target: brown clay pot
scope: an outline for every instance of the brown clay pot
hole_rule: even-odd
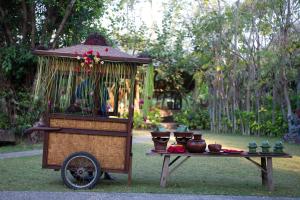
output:
[[[155,151],[166,151],[168,140],[169,142],[170,136],[170,132],[151,132],[153,142],[154,142]]]
[[[205,152],[206,147],[206,143],[205,140],[202,139],[202,135],[200,134],[195,134],[194,137],[194,139],[189,140],[187,143],[187,150],[191,153],[201,153]]]
[[[193,135],[193,132],[174,132],[174,134],[177,144],[182,145],[186,148],[186,147],[188,140],[192,139]]]
[[[222,145],[218,144],[210,144],[209,143],[208,148],[210,152],[215,152],[213,153],[217,152],[220,152],[222,148]]]

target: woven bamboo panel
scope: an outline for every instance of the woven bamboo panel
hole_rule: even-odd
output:
[[[57,119],[50,119],[50,126],[53,127],[67,128],[82,129],[100,130],[109,131],[114,131],[127,132],[127,123],[109,122],[91,121],[85,120]]]
[[[82,151],[88,152],[92,154],[100,162],[101,168],[122,170],[125,168],[126,142],[126,137],[107,136],[95,135],[70,134],[68,133],[57,133],[53,132],[49,134],[48,158],[47,159],[49,165],[62,165],[63,161],[72,153]]]

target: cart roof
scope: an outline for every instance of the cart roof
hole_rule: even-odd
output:
[[[78,44],[73,46],[55,49],[45,50],[35,50],[34,49],[33,54],[43,56],[67,57],[70,58],[77,58],[77,56],[81,56],[88,51],[93,50],[94,53],[99,52],[100,54],[100,58],[103,60],[115,62],[123,62],[134,63],[147,64],[151,62],[151,58],[141,58],[136,56],[130,55],[115,48],[109,46],[93,45]]]

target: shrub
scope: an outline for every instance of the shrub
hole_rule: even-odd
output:
[[[25,129],[29,128],[37,121],[38,121],[44,111],[42,106],[41,106],[39,102],[33,103],[33,100],[30,92],[26,90],[22,90],[22,91],[17,92],[17,103],[18,101],[17,109],[17,114],[16,121],[15,130],[17,134],[22,134]]]
[[[10,116],[6,113],[0,112],[0,129],[10,129],[17,134],[22,134],[24,130],[32,126],[34,122],[38,121],[43,111],[42,106],[38,103],[33,103],[32,97],[31,96],[31,92],[28,90],[23,89],[21,90],[16,92],[8,91],[2,91],[2,97],[3,95],[6,99],[10,99],[11,103],[6,104],[11,106],[10,110],[14,110],[15,112]]]
[[[268,136],[283,136],[283,134],[287,132],[288,127],[287,123],[284,119],[282,113],[278,111],[275,111],[274,115],[275,117],[273,122],[272,115],[272,110],[268,110],[267,108],[261,108],[259,112],[260,114],[260,121],[258,122],[255,116],[254,112],[241,111],[237,111],[236,113],[239,118],[238,123],[236,124],[240,125],[242,122],[245,126],[245,124],[249,123],[250,129],[251,134],[256,134]]]
[[[191,108],[180,111],[182,112],[177,113],[173,116],[175,121],[175,122],[186,125],[187,126],[191,129],[208,129],[210,124],[208,111],[207,108],[203,108],[199,107],[198,109],[191,109]]]
[[[134,128],[143,128],[143,129],[156,127],[157,126],[161,123],[162,119],[160,115],[160,110],[157,108],[150,108],[150,109],[145,117],[144,117],[142,113],[135,112],[134,115]]]
[[[9,116],[5,113],[0,112],[0,129],[9,129],[11,125],[10,123]]]
[[[146,128],[146,123],[145,123],[143,115],[141,113],[135,112],[134,115],[134,128]]]
[[[153,126],[157,126],[161,123],[162,119],[160,115],[160,110],[157,108],[151,108],[147,114],[147,116],[146,121],[150,121],[148,122]]]

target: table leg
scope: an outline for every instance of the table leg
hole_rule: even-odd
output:
[[[161,187],[165,187],[167,183],[167,181],[169,174],[169,169],[170,155],[165,155],[164,158],[162,169],[161,175],[160,184]]]
[[[265,157],[261,157],[261,167],[265,170],[261,170],[262,185],[265,186],[267,185],[267,175],[266,170],[267,172],[266,163],[266,159]]]
[[[273,179],[273,170],[272,161],[272,157],[267,157],[266,167],[267,169],[267,186],[269,191],[273,191],[274,190]]]
[[[132,178],[132,155],[130,155],[129,162],[130,162],[129,166],[128,177],[128,186],[131,186]]]

